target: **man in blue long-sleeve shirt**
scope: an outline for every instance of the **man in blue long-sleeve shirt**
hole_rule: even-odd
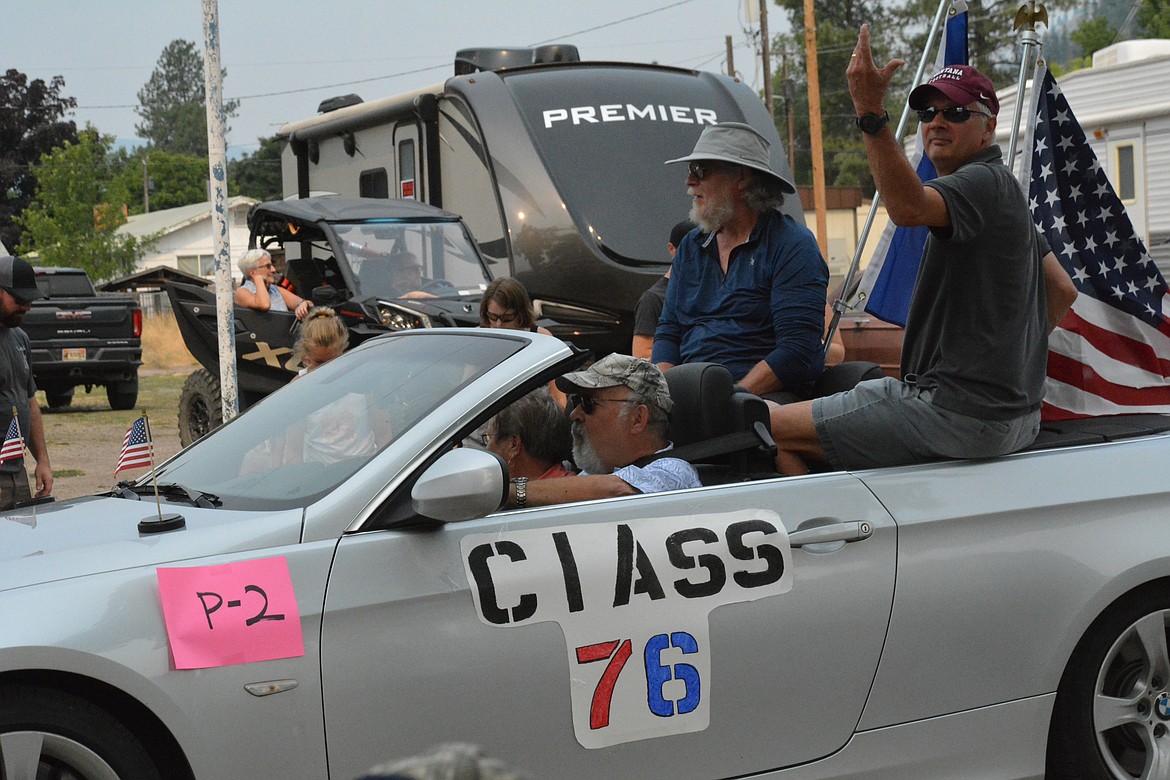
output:
[[[728,122],[704,128],[691,155],[667,163],[689,162],[687,192],[694,199],[690,217],[700,225],[683,239],[674,260],[664,308],[654,339],[653,361],[664,369],[686,362],[714,362],[726,366],[738,382],[754,394],[806,393],[824,368],[822,339],[828,272],[814,237],[806,227],[778,211],[785,194],[795,194],[795,186],[769,168],[768,141],[747,124]]]

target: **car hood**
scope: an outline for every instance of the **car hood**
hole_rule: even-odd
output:
[[[140,534],[137,525],[141,519],[157,517],[158,509],[153,501],[106,497],[90,497],[0,513],[0,591],[33,584],[134,567],[158,565],[236,552],[298,543],[301,536],[303,511],[298,508],[279,512],[251,512],[204,508],[162,503],[162,513],[181,513],[187,524],[178,530],[154,534]]]

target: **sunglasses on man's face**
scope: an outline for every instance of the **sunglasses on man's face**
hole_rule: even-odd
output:
[[[599,404],[606,403],[626,403],[626,399],[600,399],[587,395],[571,393],[567,395],[568,408],[570,411],[580,405],[585,415],[591,415],[596,409]]]
[[[990,112],[979,111],[959,106],[953,106],[940,109],[934,107],[916,110],[917,115],[920,122],[924,124],[929,124],[940,114],[947,123],[958,124],[965,123],[974,115],[979,115],[987,117],[993,116]]]
[[[702,182],[708,177],[722,169],[722,166],[717,163],[697,161],[691,161],[688,166],[689,174],[698,181]]]

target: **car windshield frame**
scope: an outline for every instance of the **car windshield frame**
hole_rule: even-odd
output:
[[[486,333],[444,331],[421,338],[399,334],[376,338],[307,373],[184,450],[158,469],[158,482],[173,482],[220,497],[224,509],[253,510],[281,510],[311,505],[341,485],[382,452],[392,447],[457,393],[523,349],[528,341]],[[148,484],[144,476],[138,484]]]

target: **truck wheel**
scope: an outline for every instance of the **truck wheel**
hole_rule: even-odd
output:
[[[185,447],[218,427],[222,424],[222,406],[220,386],[217,378],[205,369],[198,369],[189,376],[183,386],[179,401],[179,414],[178,419],[181,445]]]
[[[0,767],[20,778],[67,778],[74,780],[158,780],[160,774],[149,754],[134,734],[107,712],[88,701],[63,692],[18,685],[0,690]]]
[[[138,397],[139,384],[137,374],[133,379],[125,382],[107,384],[106,389],[108,401],[113,410],[128,410],[134,408]]]
[[[72,403],[74,395],[74,389],[70,388],[62,392],[60,391],[51,392],[47,390],[45,392],[47,402],[49,409],[57,409],[69,407]]]

